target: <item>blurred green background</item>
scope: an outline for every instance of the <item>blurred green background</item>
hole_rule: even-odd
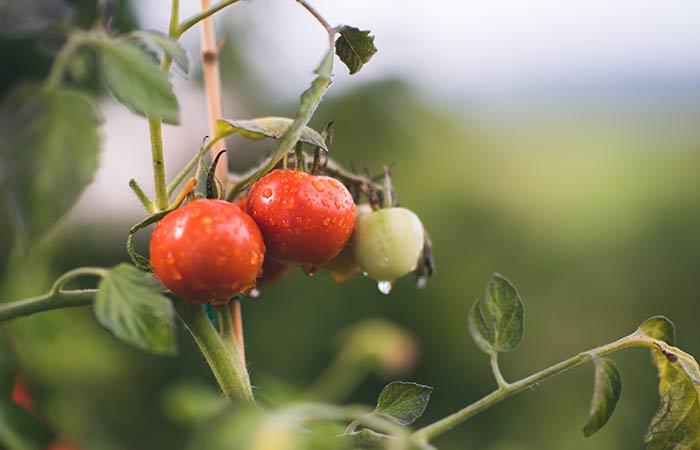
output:
[[[258,299],[243,302],[247,352],[253,382],[263,398],[309,386],[333,357],[333,335],[362,318],[381,317],[412,331],[420,342],[421,354],[415,369],[400,378],[436,387],[420,427],[466,405],[494,389],[487,359],[470,340],[465,315],[493,272],[503,273],[518,287],[526,306],[526,339],[516,352],[501,357],[505,378],[516,379],[578,352],[631,332],[643,319],[659,313],[670,317],[679,329],[679,347],[700,356],[700,280],[700,177],[700,97],[695,90],[668,98],[641,91],[635,94],[640,103],[623,101],[606,91],[579,101],[553,92],[548,101],[534,101],[521,108],[486,108],[450,101],[398,76],[359,77],[335,93],[332,88],[312,123],[319,130],[328,120],[335,120],[334,159],[376,171],[395,160],[394,180],[399,202],[419,213],[434,242],[437,273],[424,290],[416,290],[410,278],[399,281],[390,296],[382,295],[371,281],[360,276],[338,286],[323,272],[310,279],[297,269]],[[180,332],[177,358],[153,357],[119,342],[98,327],[88,310],[70,309],[18,320],[2,328],[19,350],[21,362],[40,407],[55,426],[87,449],[181,449],[189,430],[170,414],[165,400],[168,390],[182,381],[213,387],[213,380],[188,335]],[[585,440],[580,431],[587,417],[592,385],[592,366],[579,368],[498,405],[435,441],[440,449],[525,450],[618,450],[642,448],[642,435],[657,406],[656,376],[646,350],[632,350],[614,355],[623,375],[623,394],[614,417],[601,432]],[[79,265],[108,266],[127,259],[123,241],[133,218],[115,213],[102,220],[72,214],[26,258],[11,254],[12,234],[4,219],[0,231],[4,280],[0,286],[3,301],[39,294],[61,273]],[[224,81],[236,104],[226,107],[242,117],[294,114],[295,103],[266,94],[266,82],[257,75],[236,39],[248,31],[240,24],[229,36],[222,58]],[[3,62],[2,94],[15,82],[45,74],[50,58],[27,39],[0,39],[0,57]],[[351,401],[372,404],[387,378],[372,374],[353,394]],[[240,150],[237,165],[253,164],[269,146],[234,140],[227,145]],[[108,193],[116,199],[131,196],[124,183]],[[125,10],[121,30],[137,25],[133,14]],[[195,130],[190,140],[196,144],[207,131]],[[199,83],[196,68],[190,82]],[[80,6],[88,18],[90,6]]]

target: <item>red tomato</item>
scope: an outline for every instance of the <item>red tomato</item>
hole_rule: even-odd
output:
[[[251,217],[234,204],[223,201],[207,199],[193,201],[167,215],[158,224],[150,238],[150,260],[155,275],[170,291],[192,303],[203,303],[211,301],[224,301],[253,287],[263,265],[265,247],[260,230]]]
[[[283,262],[319,265],[330,260],[342,250],[351,236],[355,223],[355,206],[352,196],[344,185],[335,179],[324,176],[313,176],[300,171],[284,170],[275,170],[263,177],[253,185],[248,197],[248,211],[261,229],[270,256]]]
[[[265,258],[262,269],[262,275],[257,279],[256,288],[261,289],[274,283],[285,276],[289,271],[290,265],[276,261],[271,258]],[[234,204],[238,206],[246,213],[248,213],[247,200],[248,202],[247,196],[234,202]]]
[[[36,413],[36,409],[35,405],[28,388],[25,378],[18,374],[15,377],[15,383],[11,395],[13,400],[15,404],[28,411]]]

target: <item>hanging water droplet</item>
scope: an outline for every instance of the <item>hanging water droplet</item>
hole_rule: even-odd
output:
[[[388,281],[379,281],[377,285],[379,291],[387,296],[391,291],[393,287],[393,286],[392,282]]]
[[[427,277],[425,276],[420,276],[416,279],[415,286],[418,289],[423,289],[426,287],[427,283]]]
[[[263,191],[262,196],[265,198],[270,198],[273,194],[272,190],[268,188]]]
[[[255,288],[253,288],[248,294],[249,297],[254,298],[259,298],[261,294],[261,292],[259,289]]]
[[[314,276],[316,272],[317,268],[317,266],[312,264],[308,264],[308,265],[301,266],[305,274],[310,277]]]

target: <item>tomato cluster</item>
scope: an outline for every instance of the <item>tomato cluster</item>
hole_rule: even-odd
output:
[[[336,179],[295,170],[273,170],[253,184],[247,196],[234,203],[211,199],[203,199],[192,201],[165,216],[153,231],[150,244],[150,262],[155,275],[170,291],[192,303],[221,302],[242,293],[250,293],[254,287],[262,288],[285,275],[291,265],[302,265],[309,271],[319,267],[329,272],[335,281],[342,282],[361,271],[378,281],[390,282],[414,270],[423,249],[424,229],[417,216],[407,209],[393,207],[375,210],[368,204],[356,205],[353,197],[346,186]]]

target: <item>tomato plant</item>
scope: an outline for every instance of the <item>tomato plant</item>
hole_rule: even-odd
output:
[[[329,43],[308,89],[303,92],[294,118],[271,117],[237,120],[224,117],[221,107],[218,50],[212,16],[237,1],[222,0],[181,21],[178,0],[172,0],[168,34],[139,31],[118,34],[111,26],[112,2],[101,2],[101,17],[89,30],[73,25],[69,7],[59,0],[51,0],[49,13],[25,20],[19,0],[4,10],[4,20],[29,34],[62,33],[63,41],[44,82],[17,87],[5,100],[0,111],[2,121],[0,175],[15,230],[16,248],[26,250],[36,243],[77,199],[97,169],[100,142],[98,104],[88,95],[90,87],[68,78],[80,63],[83,50],[91,51],[106,90],[118,101],[148,121],[154,190],[152,198],[134,178],[129,185],[147,213],[125,233],[129,262],[112,267],[78,267],[60,276],[45,294],[0,305],[0,323],[55,309],[90,305],[97,322],[119,340],[158,355],[175,355],[176,317],[191,334],[220,391],[208,397],[201,393],[182,402],[196,405],[189,448],[213,450],[235,448],[432,450],[432,440],[504,399],[589,361],[595,369],[590,415],[582,431],[587,438],[608,423],[620,398],[622,377],[610,354],[631,347],[649,348],[658,373],[661,404],[644,439],[648,450],[700,449],[700,368],[694,357],[675,346],[675,326],[663,316],[652,317],[624,337],[580,353],[516,381],[508,381],[499,364],[500,355],[517,349],[524,336],[524,305],[517,288],[505,277],[495,273],[466,315],[466,325],[478,349],[487,355],[496,388],[479,400],[413,431],[410,427],[426,410],[433,388],[401,380],[387,384],[372,407],[344,406],[344,396],[372,372],[398,374],[414,364],[418,347],[412,334],[381,320],[370,320],[345,331],[337,357],[312,386],[291,402],[271,402],[261,409],[248,372],[241,303],[255,295],[252,287],[279,280],[291,265],[322,266],[339,282],[362,270],[388,294],[393,281],[414,272],[421,288],[434,270],[431,237],[416,212],[396,204],[390,169],[384,168],[384,186],[375,186],[376,175],[348,170],[328,156],[333,138],[330,124],[321,133],[308,126],[331,82],[336,54],[354,75],[377,53],[371,33],[351,26],[332,26],[306,0],[296,0],[325,30]],[[210,133],[176,176],[166,178],[162,124],[179,124],[179,106],[169,80],[174,62],[184,74],[190,69],[187,54],[177,41],[200,22],[203,27],[202,66]],[[41,406],[17,380],[17,360],[0,338],[0,447],[15,450],[39,450],[60,441],[36,413]],[[222,149],[224,138],[233,134],[273,144],[270,153],[247,173],[229,173]],[[153,225],[148,257],[140,254],[135,236]],[[67,288],[78,276],[98,279],[93,288]],[[202,169],[210,159],[214,168],[203,178]],[[301,294],[294,305],[306,312]]]

